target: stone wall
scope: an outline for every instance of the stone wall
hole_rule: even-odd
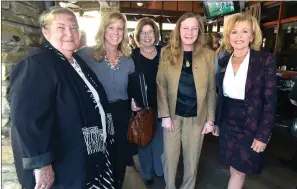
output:
[[[13,156],[11,148],[10,135],[10,127],[9,108],[5,97],[6,95],[6,90],[9,80],[10,73],[17,61],[38,48],[41,42],[41,32],[38,26],[38,18],[40,14],[44,9],[44,2],[40,1],[29,2],[27,1],[1,1],[1,24],[2,36],[1,45],[2,87],[1,91],[2,109],[2,120],[1,124],[2,134],[2,179],[1,188],[6,189],[17,189],[21,187],[18,184],[14,166]]]

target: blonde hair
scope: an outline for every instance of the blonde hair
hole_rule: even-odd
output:
[[[224,27],[223,38],[223,44],[225,45],[225,49],[230,53],[234,50],[230,43],[230,34],[235,24],[239,22],[248,22],[250,25],[252,30],[252,34],[254,38],[251,44],[250,43],[250,48],[254,50],[259,51],[262,43],[262,33],[257,20],[253,16],[242,13],[238,13],[233,15],[228,19],[228,20]]]
[[[194,43],[193,55],[205,46],[205,41],[204,26],[203,21],[200,15],[199,14],[189,13],[184,13],[178,20],[175,28],[172,32],[171,37],[169,43],[165,48],[166,50],[170,52],[171,53],[166,53],[165,57],[165,60],[169,60],[170,64],[174,66],[179,65],[177,64],[182,64],[182,62],[178,62],[178,58],[183,55],[182,54],[182,43],[181,39],[180,34],[181,23],[185,20],[189,18],[195,18],[198,22],[198,37],[196,41]]]
[[[77,24],[76,14],[75,16],[74,12],[71,9],[67,8],[60,7],[58,6],[53,6],[55,7],[51,7],[51,8],[44,11],[42,13],[39,18],[39,24],[41,28],[46,28],[46,26],[50,25],[53,20],[54,20],[55,16],[59,15],[64,14],[71,16],[74,18],[75,18]]]
[[[127,21],[125,16],[119,12],[117,11],[113,11],[115,12],[109,12],[104,15],[101,19],[98,31],[97,32],[95,39],[96,40],[96,44],[94,48],[94,52],[93,56],[95,60],[99,61],[103,60],[106,54],[105,41],[105,33],[108,26],[113,23],[117,20],[121,20],[122,21],[124,26],[123,29],[123,39],[119,45],[118,46],[118,50],[125,56],[130,56],[131,50],[129,46],[128,32],[127,27]]]
[[[138,47],[140,47],[140,37],[139,37],[143,27],[146,25],[148,25],[152,27],[154,31],[155,40],[154,42],[155,46],[159,41],[159,36],[160,34],[159,29],[155,22],[155,21],[150,18],[146,17],[143,18],[141,18],[137,23],[137,27],[136,25],[134,39]]]

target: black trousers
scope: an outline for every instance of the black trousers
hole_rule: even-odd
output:
[[[130,100],[120,100],[115,102],[111,103],[111,111],[113,118],[115,133],[114,158],[113,157],[114,165],[114,170],[116,185],[116,189],[121,189],[124,179],[125,174],[126,166],[128,162],[132,156],[131,148],[130,147],[127,136],[128,131],[129,121],[131,117],[131,107]]]

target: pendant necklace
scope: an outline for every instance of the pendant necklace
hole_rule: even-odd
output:
[[[186,67],[190,67],[190,63],[187,59],[186,62]]]
[[[142,52],[146,53],[147,54],[151,54],[157,49],[155,48],[151,51],[150,52],[146,51],[142,48],[141,47]]]
[[[118,70],[119,68],[119,63],[118,65],[120,58],[120,57],[118,53],[117,53],[115,62],[114,63],[113,65],[111,62],[111,60],[110,62],[107,55],[105,55],[105,60],[110,68],[113,70]]]

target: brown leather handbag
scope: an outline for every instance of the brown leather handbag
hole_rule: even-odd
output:
[[[133,112],[132,118],[130,119],[130,123],[128,131],[128,139],[130,143],[133,143],[138,145],[141,147],[145,147],[153,138],[155,134],[156,130],[156,121],[155,112],[149,108],[143,108],[143,109],[139,111]]]
[[[133,112],[130,122],[128,130],[128,139],[130,143],[136,144],[141,147],[145,147],[153,138],[155,136],[156,128],[156,113],[149,107],[147,95],[147,86],[144,75],[142,72],[135,71],[135,72],[129,75],[129,84],[128,89],[130,98],[134,98],[137,104],[144,108],[139,111]],[[135,69],[138,70],[140,52],[138,52],[138,59],[135,63]]]

